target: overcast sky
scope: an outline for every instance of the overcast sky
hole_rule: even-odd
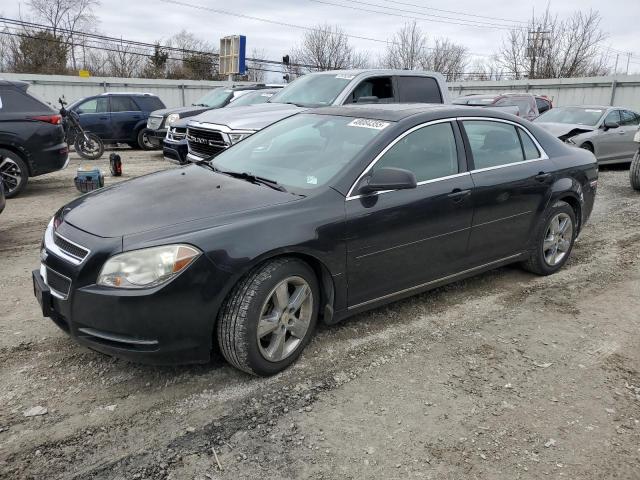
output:
[[[520,0],[458,0],[454,1],[418,0],[320,0],[335,5],[328,5],[312,0],[183,0],[187,4],[296,25],[309,27],[324,22],[339,24],[350,35],[386,40],[410,18],[366,11],[356,9],[376,10],[412,17],[422,17],[417,12],[433,16],[419,21],[419,26],[431,37],[447,37],[466,46],[472,54],[490,54],[496,51],[506,30],[502,25],[513,25],[513,21],[527,21],[534,10],[541,13],[548,1]],[[220,37],[235,34],[246,34],[248,53],[254,48],[263,49],[269,58],[280,60],[300,39],[304,30],[182,5],[166,0],[103,0],[95,12],[100,21],[99,29],[107,35],[149,42],[166,39],[181,29],[185,29],[217,45]],[[549,0],[552,11],[562,16],[577,10],[599,10],[602,16],[602,27],[610,36],[605,44],[621,51],[635,53],[631,59],[630,72],[640,72],[640,47],[638,27],[640,16],[640,0]],[[351,38],[353,45],[378,57],[384,48],[383,44],[373,41]],[[6,3],[0,10],[4,16],[17,17],[20,7],[23,13],[27,12],[26,2],[17,2],[10,5]],[[486,29],[443,22],[465,23],[461,19],[496,24]],[[627,57],[621,54],[617,71],[624,73]],[[383,9],[375,5],[398,8],[395,10]],[[338,4],[355,8],[341,8]],[[479,15],[492,18],[473,17]],[[616,52],[612,56],[612,67]],[[451,13],[442,10],[461,12]]]

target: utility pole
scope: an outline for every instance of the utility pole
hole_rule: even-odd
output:
[[[619,57],[619,54],[616,54],[616,58],[614,70],[614,75],[618,74],[617,73]]]
[[[536,78],[537,64],[539,59],[548,56],[550,41],[550,30],[542,30],[540,26],[535,30],[529,30],[527,42],[526,57],[530,59],[529,73],[528,78]]]
[[[628,59],[627,57],[626,72],[625,74],[628,75],[629,73],[629,65],[631,60],[632,54],[633,56],[632,52],[628,52],[627,55]]]

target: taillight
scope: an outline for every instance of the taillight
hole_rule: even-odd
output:
[[[55,125],[57,125],[61,124],[62,117],[58,114],[54,114],[56,115],[43,115],[30,117],[31,120],[41,121]]]

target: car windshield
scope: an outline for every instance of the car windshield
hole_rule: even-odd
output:
[[[193,104],[195,106],[202,106],[214,108],[221,107],[226,104],[228,100],[231,96],[233,92],[227,88],[219,88],[211,91],[202,97]]]
[[[339,74],[308,74],[296,80],[269,100],[272,103],[289,103],[304,107],[316,107],[330,105],[344,89],[349,82],[353,79],[353,75]]]
[[[556,123],[573,124],[591,126],[596,126],[606,111],[605,109],[599,108],[577,107],[558,107],[546,112],[533,121],[543,123]]]
[[[383,130],[391,124],[388,122],[348,117],[311,114],[299,114],[281,121],[256,133],[217,156],[211,164],[218,169],[226,172],[245,173],[275,181],[291,192],[300,193],[323,186],[348,164]]]
[[[232,101],[228,106],[229,107],[244,106],[265,103],[274,96],[275,90],[258,90],[256,91],[250,92],[243,95]]]

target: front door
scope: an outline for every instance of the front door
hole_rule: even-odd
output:
[[[348,301],[350,307],[356,307],[462,270],[466,267],[465,253],[473,214],[471,203],[472,180],[465,170],[462,150],[459,149],[457,126],[444,122],[418,127],[402,134],[363,177],[379,168],[388,167],[404,168],[415,173],[418,186],[414,189],[383,192],[373,195],[358,195],[357,186],[346,201],[347,235]]]
[[[508,122],[484,120],[466,120],[461,122],[467,137],[473,160],[473,169],[471,175],[474,185],[472,200],[474,211],[473,224],[469,241],[469,254],[480,264],[500,260],[524,251],[531,242],[539,219],[551,195],[551,187],[554,177],[552,172],[556,169],[524,129]]]
[[[80,104],[72,109],[79,115],[81,125],[86,131],[94,133],[104,139],[108,139],[111,131],[111,124],[108,103],[108,99],[105,95],[104,97],[94,97]]]

